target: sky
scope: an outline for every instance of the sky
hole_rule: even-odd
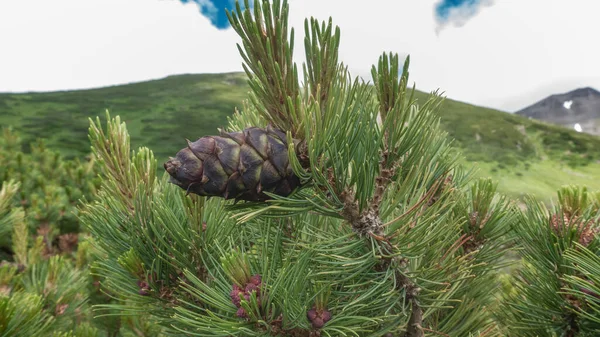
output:
[[[598,43],[600,0],[591,0],[289,0],[291,26],[296,28],[295,58],[299,65],[304,61],[304,18],[313,16],[321,21],[332,17],[341,30],[340,58],[354,75],[370,80],[370,69],[384,51],[411,56],[410,79],[420,90],[429,91],[440,89],[450,98],[511,112],[516,111],[550,95],[588,86],[600,89],[600,47]],[[229,26],[224,9],[233,7],[233,1],[194,0],[28,0],[24,1],[0,1],[0,92],[48,91],[82,89],[149,80],[182,73],[210,73],[242,71],[242,60],[235,45],[241,40]]]

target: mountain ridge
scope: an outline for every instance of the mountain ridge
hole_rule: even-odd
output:
[[[519,115],[540,120],[595,135],[600,135],[600,91],[590,87],[581,87],[565,93],[551,95],[516,112]]]

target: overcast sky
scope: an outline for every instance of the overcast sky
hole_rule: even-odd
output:
[[[411,78],[421,90],[429,91],[439,88],[450,98],[512,112],[554,93],[560,93],[588,85],[600,90],[599,0],[444,0],[301,0],[290,0],[290,24],[296,28],[296,42],[303,42],[303,18],[313,16],[324,21],[331,16],[342,32],[340,56],[354,74],[370,79],[370,68],[384,50],[411,55]],[[229,1],[203,0],[0,0],[0,92],[47,91],[97,87],[159,78],[174,74],[241,71],[241,60],[235,45],[239,40],[222,14]],[[299,63],[304,60],[302,43],[296,43],[296,57]]]

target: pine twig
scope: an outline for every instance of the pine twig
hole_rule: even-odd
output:
[[[410,299],[412,306],[411,311],[411,315],[408,323],[408,327],[404,337],[420,337],[424,336],[422,325],[423,317],[423,310],[418,304],[415,298]]]
[[[377,241],[382,243],[382,248],[390,254],[389,257],[384,257],[383,264],[385,268],[389,267],[396,258],[390,257],[394,255],[395,247],[386,239],[383,233],[383,224],[373,204],[360,215],[358,205],[354,198],[354,194],[345,190],[342,194],[345,205],[342,214],[351,225],[355,232],[362,236],[369,236],[375,238]],[[407,330],[405,337],[423,337],[422,323],[423,319],[423,310],[417,302],[417,298],[420,290],[412,280],[403,273],[398,270],[394,273],[398,290],[404,289],[408,300],[411,304],[411,314]]]

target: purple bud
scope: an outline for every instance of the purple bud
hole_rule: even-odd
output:
[[[147,282],[144,280],[138,280],[137,283],[138,287],[140,288],[138,292],[140,295],[145,296],[149,295],[149,287],[150,289],[148,282]]]
[[[324,321],[322,318],[318,317],[317,317],[313,320],[312,321],[312,326],[317,329],[319,329],[323,327],[325,322]]]
[[[248,293],[252,292],[253,291],[259,292],[259,290],[258,286],[253,283],[248,283],[245,288],[245,292]]]
[[[319,329],[323,327],[325,323],[327,323],[331,318],[331,314],[329,311],[325,310],[317,311],[317,308],[313,308],[308,311],[307,312],[307,317],[310,322],[315,329]]]
[[[261,285],[261,281],[262,281],[261,275],[257,274],[250,278],[250,283],[255,284],[253,285],[259,286]]]
[[[237,311],[236,315],[240,318],[247,318],[247,314],[245,310],[243,308],[239,308]]]
[[[320,315],[325,323],[329,321],[331,318],[331,313],[329,311],[325,310],[320,314],[322,315]]]
[[[240,305],[240,294],[243,292],[238,288],[236,291],[235,287],[230,293],[230,297],[232,301],[233,304],[237,307],[241,306]]]

